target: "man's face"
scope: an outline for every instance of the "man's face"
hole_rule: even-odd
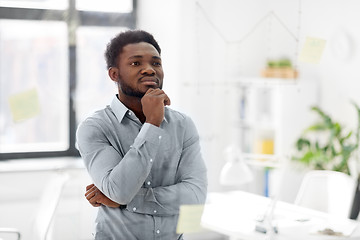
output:
[[[123,47],[123,50],[119,57],[118,62],[118,67],[119,71],[118,78],[119,90],[124,95],[141,98],[149,88],[162,88],[163,80],[164,75],[160,56],[156,49],[151,44],[143,42],[139,42],[141,43],[129,44]]]

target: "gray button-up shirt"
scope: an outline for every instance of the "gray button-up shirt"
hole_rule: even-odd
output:
[[[96,112],[80,124],[77,131],[77,145],[89,173],[96,186],[108,197],[114,201],[127,207],[121,208],[100,207],[96,221],[96,232],[95,239],[138,240],[157,239],[168,240],[182,238],[176,232],[176,228],[180,205],[187,204],[203,204],[206,198],[207,184],[206,168],[200,152],[199,137],[195,126],[190,118],[183,114],[166,107],[164,120],[159,128],[148,123],[142,124],[131,110],[127,109],[115,96],[110,106]]]

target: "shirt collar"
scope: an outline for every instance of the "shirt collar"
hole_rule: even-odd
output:
[[[111,108],[119,122],[123,121],[122,120],[128,112],[133,112],[129,109],[118,99],[117,94],[116,94],[113,99],[110,105]],[[164,121],[167,122],[168,122],[165,115],[164,117]]]
[[[110,105],[110,106],[112,110],[119,122],[121,122],[123,118],[124,118],[126,114],[129,110],[118,98],[117,95],[115,95]]]

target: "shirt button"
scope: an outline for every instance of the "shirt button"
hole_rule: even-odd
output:
[[[152,211],[155,213],[157,213],[157,210]]]
[[[136,207],[133,207],[133,211],[136,211]]]
[[[163,137],[161,135],[157,138],[161,139]]]
[[[160,230],[156,230],[156,233],[159,234],[160,232]]]
[[[147,185],[150,185],[152,183],[149,181],[148,180]]]
[[[131,115],[133,113],[129,112],[128,111],[128,115]]]
[[[151,162],[153,162],[153,159],[148,160]]]

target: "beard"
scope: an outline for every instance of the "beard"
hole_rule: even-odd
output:
[[[128,96],[134,97],[141,98],[145,95],[146,91],[145,92],[138,90],[140,89],[134,88],[132,87],[122,80],[119,75],[117,82],[117,84],[120,89],[122,93]],[[162,84],[158,87],[161,89],[162,89]],[[150,88],[154,88],[156,87],[150,86],[148,87]]]

